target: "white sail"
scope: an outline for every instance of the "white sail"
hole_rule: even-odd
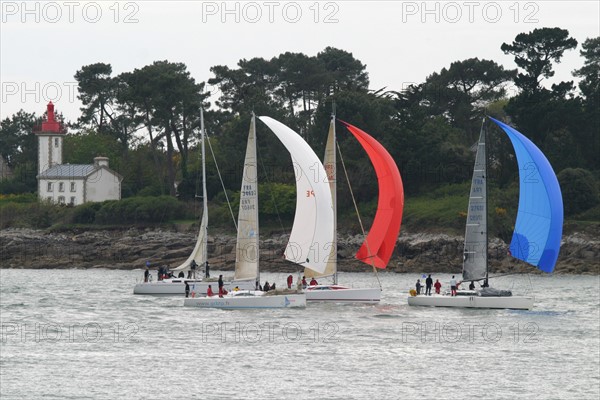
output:
[[[326,172],[318,157],[306,142],[293,130],[281,123],[269,117],[261,116],[260,118],[275,134],[290,153],[293,162],[296,181],[297,196],[295,216],[290,238],[284,253],[287,260],[297,263],[321,273],[325,271],[330,253],[330,248],[334,240],[333,234],[334,230],[333,222],[334,218],[332,197]]]
[[[235,280],[257,279],[259,271],[259,235],[258,212],[258,193],[257,170],[256,142],[255,129],[255,118],[253,115],[248,137],[242,180],[238,218],[238,227],[236,249]]]
[[[337,228],[337,219],[336,212],[337,208],[336,189],[336,142],[335,117],[333,117],[330,123],[323,164],[328,177],[332,198],[333,207],[334,209],[333,240],[329,249],[329,256],[325,270],[323,273],[318,273],[309,268],[305,268],[304,275],[309,278],[314,277],[334,276],[334,283],[335,285],[337,280],[335,277],[337,270],[337,238],[336,234]]]
[[[478,143],[469,201],[465,237],[463,260],[463,280],[478,280],[486,278],[487,272],[487,169],[485,130],[484,124],[482,126]]]
[[[207,261],[207,244],[208,236],[207,232],[208,220],[208,214],[206,182],[205,159],[205,132],[203,115],[203,111],[201,108],[201,144],[202,166],[202,181],[203,185],[202,189],[203,207],[203,211],[198,236],[194,249],[186,261],[174,269],[176,271],[186,271],[190,269],[190,264],[193,259],[200,268]]]

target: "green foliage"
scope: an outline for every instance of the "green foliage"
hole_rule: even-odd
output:
[[[334,101],[337,117],[363,129],[381,143],[395,159],[403,179],[406,196],[405,224],[410,227],[432,226],[462,231],[474,156],[473,149],[484,112],[509,122],[541,148],[556,171],[563,171],[561,180],[568,216],[597,219],[597,181],[576,168],[600,172],[600,116],[598,76],[599,37],[586,39],[582,47],[583,66],[573,74],[581,79],[577,94],[571,82],[561,82],[547,90],[540,83],[554,74],[553,67],[576,42],[565,29],[545,28],[518,35],[511,44],[502,45],[503,52],[514,55],[519,76],[490,60],[475,58],[459,60],[428,75],[426,81],[404,89],[370,91],[366,66],[347,51],[329,47],[315,55],[287,52],[268,58],[241,59],[235,68],[217,65],[209,82],[221,91],[216,106],[203,115],[225,186],[236,210],[247,137],[252,112],[273,117],[294,129],[322,156]],[[0,200],[4,225],[45,226],[62,222],[104,224],[163,222],[183,216],[190,217],[190,207],[199,205],[201,168],[199,144],[200,106],[209,107],[203,83],[196,83],[185,64],[159,61],[113,77],[111,64],[97,63],[81,67],[76,76],[83,108],[77,132],[66,136],[64,162],[89,164],[98,155],[110,157],[110,166],[124,177],[122,188],[123,201],[68,208]],[[289,221],[294,214],[296,197],[293,170],[288,152],[267,127],[257,120],[261,223],[276,224],[278,217]],[[498,129],[491,129],[488,136],[490,191],[489,222],[492,230],[503,236],[510,236],[518,197],[518,171],[509,139]],[[37,187],[37,142],[32,128],[40,118],[22,111],[0,124],[0,152],[13,167],[15,179],[0,182],[0,193],[34,192]],[[373,217],[377,201],[377,180],[369,158],[355,138],[338,122],[337,137],[356,199],[365,220]],[[207,145],[206,170],[211,224],[230,225],[231,219],[213,159]],[[354,207],[338,156],[338,215],[354,221]],[[506,89],[511,78],[522,91],[508,99]],[[179,200],[153,197],[174,193],[173,183],[178,182]],[[595,187],[572,183],[579,180],[594,182]]]
[[[598,182],[595,178],[592,173],[587,170],[580,168],[566,168],[557,175],[561,188],[563,200],[565,215],[572,215],[577,214],[596,206],[600,203],[598,186]]]
[[[185,206],[172,197],[168,196],[162,196],[158,197],[135,197],[124,199],[120,201],[107,201],[103,202],[101,208],[97,210],[95,217],[95,221],[101,224],[146,223],[159,223],[181,218],[185,216]]]
[[[83,131],[65,136],[63,148],[64,154],[63,158],[71,164],[91,164],[94,158],[99,156],[108,157],[111,169],[119,171],[122,151],[122,148],[117,139],[110,135],[101,133],[97,133],[93,131]]]
[[[259,184],[259,195],[262,200],[259,203],[259,210],[262,215],[274,216],[279,215],[283,217],[288,217],[294,215],[296,204],[296,189],[295,185],[274,183]]]
[[[16,201],[4,201],[0,203],[0,229],[11,227],[46,228],[52,225],[53,222],[64,218],[69,212],[66,207],[52,204],[45,202],[30,202],[29,199],[18,199],[17,197]]]
[[[21,204],[28,203],[36,203],[38,199],[36,194],[30,193],[23,194],[8,194],[0,195],[0,206],[9,203],[17,203]]]
[[[97,211],[101,208],[103,203],[86,203],[75,207],[73,214],[73,219],[72,217],[74,223],[85,224],[94,224]]]
[[[462,195],[432,196],[423,196],[406,198],[403,216],[403,225],[410,230],[422,230],[426,227],[434,231],[444,231],[449,229],[460,233],[464,228],[468,198],[468,190],[466,195]]]
[[[37,169],[37,139],[34,133],[35,127],[40,124],[41,120],[35,113],[30,113],[20,110],[10,118],[6,118],[0,122],[0,155],[5,159],[9,166],[14,167],[29,162],[35,163],[34,168]]]
[[[565,51],[570,49],[574,49],[577,45],[577,40],[570,37],[568,30],[557,28],[539,28],[527,33],[522,33],[518,34],[512,44],[502,43],[501,50],[506,54],[511,54],[515,56],[515,63],[521,68],[525,70],[525,73],[519,73],[515,79],[515,84],[524,91],[529,93],[536,92],[541,88],[540,83],[542,78],[549,78],[555,75],[552,69],[552,61],[559,63]]]

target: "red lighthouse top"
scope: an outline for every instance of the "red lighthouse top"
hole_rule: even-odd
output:
[[[42,121],[41,132],[49,132],[62,133],[64,132],[59,122],[55,120],[54,105],[50,100],[47,106],[47,120],[43,122]]]

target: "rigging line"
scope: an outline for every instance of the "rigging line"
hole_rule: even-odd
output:
[[[371,259],[373,258],[372,254],[370,250],[368,242],[362,221],[353,192],[343,157],[340,146],[337,145],[338,152],[340,156],[340,161],[341,161],[344,172],[351,196],[362,233],[365,240],[364,244],[365,243],[367,247],[367,251]],[[372,261],[371,265],[380,287],[381,290],[382,288],[381,282],[378,273],[373,262]]]
[[[284,227],[282,221],[277,205],[277,201],[275,199],[272,186],[263,161],[263,157],[261,155],[260,146],[257,146],[258,159],[260,160],[260,164],[262,168],[265,179],[269,184],[270,188],[269,192],[271,196],[271,200],[276,212],[277,216],[282,232],[289,234]]]
[[[237,224],[231,205],[222,177],[220,171],[210,140],[209,136],[207,132],[205,132],[205,134],[210,151],[216,166],[217,173],[223,189],[228,206],[236,231],[237,233]]]

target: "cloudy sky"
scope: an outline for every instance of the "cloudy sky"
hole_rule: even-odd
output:
[[[235,66],[241,58],[262,57],[268,59],[287,51],[315,55],[329,45],[344,49],[366,64],[372,89],[387,88],[399,91],[408,84],[421,82],[431,73],[449,65],[453,61],[474,57],[491,59],[509,68],[516,68],[511,56],[502,54],[500,47],[503,42],[511,42],[517,34],[544,27],[562,27],[581,43],[587,38],[600,36],[600,2],[595,1],[315,1],[113,1],[87,1],[43,2],[1,1],[0,68],[2,91],[0,118],[6,118],[21,109],[40,114],[51,99],[70,121],[78,118],[79,111],[74,74],[81,66],[98,62],[111,63],[114,75],[161,60],[185,63],[196,81],[205,81],[212,77],[209,68],[215,65]],[[567,52],[552,82],[572,79],[571,71],[583,63],[578,50]]]

